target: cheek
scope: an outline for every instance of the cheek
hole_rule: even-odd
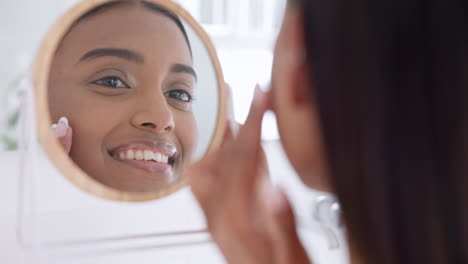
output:
[[[72,93],[67,93],[67,91],[73,89],[74,87],[65,86],[58,83],[49,84],[48,95],[48,104],[52,123],[56,123],[60,118],[64,116],[68,118],[72,115],[77,111],[75,101]]]
[[[176,126],[175,132],[181,144],[184,151],[184,156],[190,160],[193,158],[193,155],[197,146],[198,140],[198,128],[194,116],[192,112],[179,112],[174,114],[175,120],[175,128]]]
[[[112,104],[100,102],[96,102],[92,100],[87,100],[87,103],[83,103],[76,107],[76,111],[72,112],[69,117],[70,123],[73,129],[73,134],[71,154],[72,156],[88,156],[94,159],[103,159],[101,154],[106,137],[121,121],[122,117],[117,108]]]
[[[76,127],[76,131],[80,132],[84,135],[92,136],[94,138],[104,138],[106,134],[110,132],[116,125],[120,119],[117,111],[113,111],[112,105],[94,105],[94,107],[83,107],[74,117],[70,117],[71,123]]]

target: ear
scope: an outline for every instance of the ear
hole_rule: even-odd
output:
[[[280,33],[276,44],[272,76],[272,93],[273,109],[276,115],[278,128],[283,148],[293,167],[306,185],[319,190],[329,190],[327,166],[323,149],[323,141],[317,109],[313,95],[313,84],[311,74],[311,65],[307,62],[303,20],[301,12],[298,8],[288,8],[285,15]]]
[[[286,31],[285,44],[288,48],[283,52],[284,56],[283,60],[285,64],[285,69],[290,77],[288,87],[290,87],[288,94],[286,95],[292,105],[298,107],[310,107],[312,92],[311,90],[312,82],[310,66],[306,58],[306,52],[304,31],[303,18],[300,12],[294,11],[288,14],[288,30]]]

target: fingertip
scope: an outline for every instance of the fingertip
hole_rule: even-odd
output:
[[[259,97],[260,96],[261,96],[262,91],[259,84],[257,82],[254,89],[254,99]]]
[[[257,83],[255,86],[254,93],[254,102],[258,105],[262,104],[263,103],[265,98],[266,92],[262,90],[261,85]]]
[[[61,137],[65,137],[67,133],[68,129],[68,127],[63,122],[59,122],[56,127],[54,131],[55,132],[55,136],[61,138]]]
[[[245,124],[255,122],[261,121],[263,114],[266,109],[265,98],[265,92],[262,91],[259,85],[260,84],[256,84],[254,91],[254,94],[249,113],[246,120]]]

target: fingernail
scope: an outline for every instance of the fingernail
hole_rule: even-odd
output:
[[[68,128],[68,122],[67,118],[63,117],[61,118],[60,118],[58,123],[55,129],[55,136],[58,137],[64,137],[66,135]]]
[[[57,126],[57,124],[52,124],[51,128],[55,130]]]
[[[68,127],[69,123],[67,118],[65,117],[61,117],[59,120],[59,124],[61,122],[65,123],[66,127]]]

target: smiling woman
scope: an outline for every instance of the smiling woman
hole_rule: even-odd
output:
[[[98,183],[116,190],[131,193],[159,192],[184,182],[184,167],[195,160],[197,154],[203,152],[199,150],[199,135],[213,135],[214,131],[199,122],[200,117],[196,117],[195,99],[199,82],[206,83],[207,75],[205,68],[198,74],[194,62],[201,50],[192,50],[190,40],[183,23],[176,14],[160,5],[143,1],[111,1],[93,8],[81,15],[65,33],[56,50],[52,60],[48,80],[48,98],[50,115],[54,123],[52,131],[70,158],[89,176]],[[212,124],[219,116],[208,117]],[[210,98],[216,101],[208,90]],[[204,130],[199,132],[200,124]]]

